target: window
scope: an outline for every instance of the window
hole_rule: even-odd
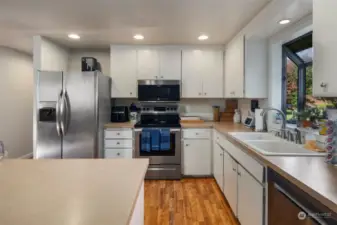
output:
[[[312,79],[313,75],[312,67],[314,51],[312,44],[312,31],[311,33],[306,34],[283,45],[283,66],[282,91],[283,89],[282,98],[282,109],[286,114],[288,123],[296,123],[297,119],[296,113],[312,108],[318,108],[321,112],[322,115],[327,107],[334,107],[334,100],[323,98],[317,98],[312,95],[313,81]]]

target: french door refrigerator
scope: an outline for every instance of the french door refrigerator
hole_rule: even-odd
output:
[[[111,99],[111,79],[99,72],[60,72],[38,71],[37,79],[36,94],[37,113],[35,121],[34,156],[35,159],[48,158],[58,159],[65,158],[102,158],[104,135],[104,124],[110,121]]]

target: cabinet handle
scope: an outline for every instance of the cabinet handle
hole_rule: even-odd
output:
[[[130,95],[132,95],[132,92],[130,92]]]
[[[121,144],[119,143],[121,142],[117,142],[117,145]]]
[[[220,153],[220,156],[223,156],[223,153]]]
[[[199,97],[201,94],[202,93],[199,93]]]
[[[186,147],[190,146],[188,145],[190,144],[185,144]]]
[[[120,134],[121,133],[117,133],[118,137]]]
[[[163,78],[163,76],[160,77]]]
[[[238,172],[238,176],[241,176],[241,172]]]
[[[120,156],[120,153],[117,153],[117,156]]]
[[[199,135],[199,133],[196,133],[196,135]]]
[[[235,168],[231,168],[234,169],[232,170],[236,172],[236,169]]]
[[[207,94],[208,93],[204,93],[205,97]]]
[[[326,88],[327,87],[327,83],[323,83],[323,81],[320,86],[323,88]]]

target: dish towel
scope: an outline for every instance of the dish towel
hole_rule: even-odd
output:
[[[170,149],[170,129],[161,129],[160,132],[161,135],[160,150],[165,151],[171,150]]]
[[[142,130],[141,143],[141,151],[146,152],[150,152],[151,150],[151,130],[149,129],[144,129]]]
[[[151,150],[154,151],[159,151],[160,149],[160,130],[158,129],[151,129]]]

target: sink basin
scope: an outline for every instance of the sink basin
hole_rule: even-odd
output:
[[[269,140],[282,141],[282,139],[273,135],[269,133],[257,132],[230,132],[229,134],[238,139],[245,142],[251,140],[260,140],[267,141]]]
[[[327,154],[325,153],[317,152],[308,150],[303,147],[302,145],[298,145],[294,143],[283,141],[271,141],[252,140],[244,142],[247,144],[257,151],[264,155],[269,156],[324,156]]]

